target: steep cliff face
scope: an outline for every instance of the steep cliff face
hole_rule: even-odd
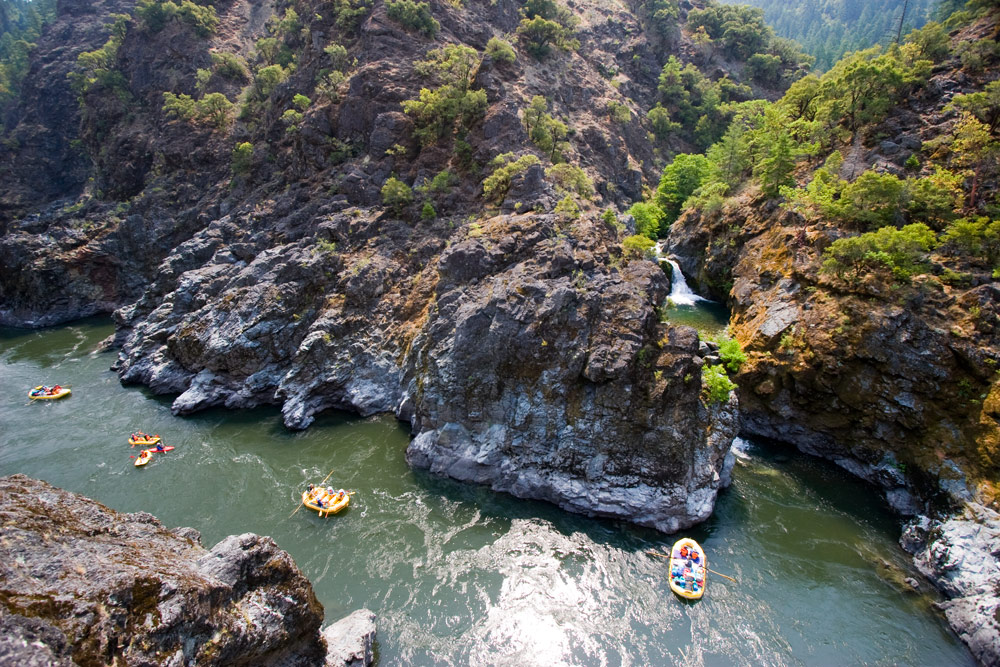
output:
[[[891,502],[904,514],[914,514],[929,505],[957,507],[968,501],[995,504],[1000,441],[996,407],[996,365],[1000,360],[999,297],[992,266],[981,256],[962,254],[938,221],[935,247],[913,279],[900,281],[863,267],[850,281],[822,269],[833,241],[860,235],[858,227],[836,218],[802,214],[786,199],[768,198],[753,184],[713,213],[691,210],[672,227],[667,246],[702,289],[728,301],[732,309],[732,329],[750,355],[738,378],[745,432],[782,441],[830,459],[885,488]],[[845,157],[839,176],[849,182],[864,172],[904,176],[932,173],[941,142],[953,142],[961,117],[953,103],[957,96],[979,92],[996,77],[987,70],[974,75],[964,71],[958,57],[940,63],[927,81],[884,119],[837,147]],[[998,20],[995,12],[951,35],[953,45],[991,38]],[[976,182],[980,202],[989,202],[998,190],[995,176]],[[971,217],[990,210],[989,204],[975,209],[966,191],[958,208]],[[800,166],[800,183],[813,179],[812,168]],[[959,171],[967,192],[975,173]]]
[[[942,605],[949,621],[982,664],[997,664],[1000,564],[996,550],[1000,424],[997,365],[1000,360],[1000,291],[996,286],[995,258],[962,245],[947,219],[981,216],[979,225],[995,217],[998,186],[994,151],[989,164],[963,163],[947,148],[958,142],[960,124],[974,125],[955,102],[996,85],[996,70],[974,68],[968,59],[951,57],[939,64],[925,83],[883,119],[837,147],[845,158],[835,173],[822,176],[853,183],[862,173],[909,177],[906,187],[945,164],[959,173],[954,191],[943,199],[947,215],[923,228],[936,241],[921,247],[905,281],[878,263],[877,248],[865,247],[853,260],[854,274],[831,270],[829,249],[840,239],[858,238],[867,228],[837,217],[798,207],[788,198],[769,198],[754,184],[713,210],[690,210],[672,226],[668,246],[689,276],[732,307],[731,329],[750,357],[737,376],[744,433],[770,438],[829,459],[884,489],[888,502],[909,520],[902,542],[920,568],[950,600]],[[953,53],[965,53],[971,43],[994,54],[999,14],[992,8],[951,35]],[[903,200],[878,227],[895,232],[913,212],[910,202]],[[822,181],[815,164],[802,164],[795,176],[799,184]],[[983,123],[978,134],[983,146],[995,141],[996,127]],[[868,190],[867,207],[886,195]],[[900,250],[882,247],[883,259]],[[904,183],[887,177],[883,183]]]
[[[309,584],[289,556],[269,538],[248,534],[228,537],[209,551],[200,546],[198,532],[191,529],[166,530],[151,514],[121,514],[88,499],[18,474],[0,479],[0,552],[0,627],[4,628],[0,650],[14,650],[17,637],[33,640],[14,654],[19,663],[101,665],[117,663],[226,665],[241,664],[321,665],[327,650],[319,632],[324,613]]]

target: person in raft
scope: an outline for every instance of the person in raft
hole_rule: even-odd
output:
[[[150,451],[157,452],[163,452],[165,451],[164,447],[161,443],[157,443],[156,447],[150,450]]]
[[[692,548],[689,552],[689,557],[690,561],[697,565],[701,564],[700,556],[698,551]]]
[[[687,545],[683,545],[680,549],[680,550],[679,554],[681,559],[688,559],[689,555],[689,549]]]

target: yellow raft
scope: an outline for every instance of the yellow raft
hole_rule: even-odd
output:
[[[152,456],[152,452],[149,450],[143,450],[136,460],[134,464],[137,468],[145,465],[151,460]]]
[[[161,441],[161,437],[157,435],[151,436],[147,434],[131,434],[128,441],[132,447],[137,445],[144,446],[148,446],[155,445]]]
[[[688,538],[682,538],[675,543],[671,550],[669,566],[669,586],[674,593],[686,599],[700,599],[703,595],[706,587],[707,559],[704,551],[695,540]]]
[[[350,494],[346,492],[337,492],[332,495],[326,493],[323,489],[317,488],[316,490],[320,495],[318,499],[307,490],[302,493],[302,503],[310,509],[317,511],[320,516],[329,516],[330,513],[335,514],[348,506],[350,499]],[[322,501],[323,505],[321,507],[318,501]]]
[[[59,384],[54,387],[49,387],[40,385],[28,392],[28,398],[34,400],[50,400],[63,398],[72,392],[68,387],[61,387]]]

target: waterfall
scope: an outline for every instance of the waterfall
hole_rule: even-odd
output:
[[[677,305],[693,305],[699,301],[707,301],[707,300],[693,292],[686,282],[683,274],[677,262],[665,257],[662,261],[668,262],[672,268],[670,300]]]
[[[679,264],[664,253],[664,241],[661,240],[656,243],[655,250],[658,262],[662,265],[665,262],[671,266],[671,292],[668,298],[676,305],[693,305],[699,301],[711,301],[696,294],[687,284]]]

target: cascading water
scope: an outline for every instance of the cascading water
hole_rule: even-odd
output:
[[[656,243],[657,261],[661,264],[666,263],[670,265],[671,269],[671,292],[669,297],[672,303],[676,305],[693,305],[700,301],[710,301],[693,292],[686,282],[685,278],[679,265],[676,261],[664,254],[663,241]]]
[[[693,291],[687,283],[678,263],[664,252],[663,241],[656,243],[656,259],[664,269],[669,265],[671,272],[671,291],[664,309],[665,316],[674,324],[682,324],[695,327],[704,334],[712,336],[723,333],[728,325],[729,315],[725,305],[700,296]]]
[[[675,260],[665,258],[660,260],[666,262],[672,267],[670,300],[675,304],[680,305],[693,305],[699,301],[707,301],[707,300],[693,292],[687,283],[679,266]]]

